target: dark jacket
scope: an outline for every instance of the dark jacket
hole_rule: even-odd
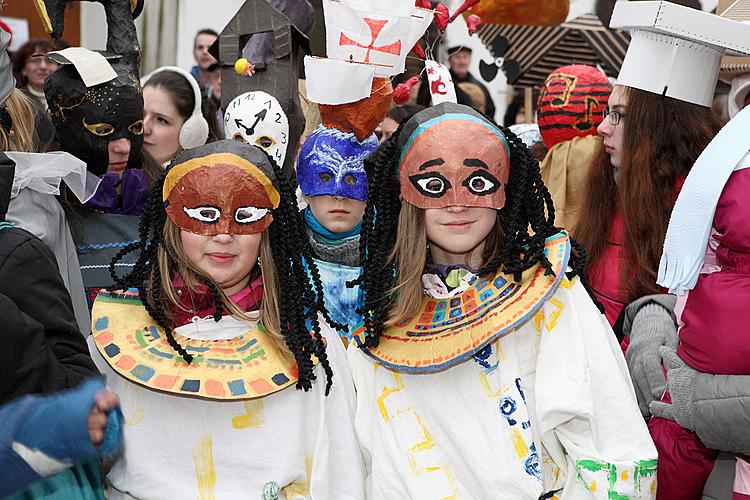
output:
[[[52,392],[77,385],[85,378],[99,374],[90,357],[84,336],[78,330],[69,295],[61,279],[55,258],[47,246],[32,234],[3,222],[13,176],[13,162],[0,152],[0,318],[3,322],[0,337],[0,404],[24,394]]]
[[[45,393],[76,386],[85,378],[99,374],[90,356],[85,339],[78,329],[68,292],[63,283],[53,254],[40,240],[27,231],[17,228],[0,229],[0,309],[3,320],[2,342],[0,342],[0,404],[23,394]]]

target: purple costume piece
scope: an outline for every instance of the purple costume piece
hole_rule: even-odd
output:
[[[101,178],[101,182],[94,196],[84,206],[108,213],[127,215],[140,215],[144,208],[149,192],[147,176],[142,169],[134,168],[124,170],[122,177],[115,173],[105,173]],[[121,193],[117,193],[117,186],[122,183]]]

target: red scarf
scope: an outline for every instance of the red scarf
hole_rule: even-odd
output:
[[[212,316],[216,310],[214,299],[207,286],[200,283],[195,285],[195,291],[191,291],[180,276],[174,275],[172,285],[178,295],[181,307],[174,308],[174,328],[182,326],[191,322],[193,317],[203,318]],[[242,311],[248,311],[258,309],[263,293],[262,275],[259,275],[251,281],[248,286],[230,296],[230,300]]]

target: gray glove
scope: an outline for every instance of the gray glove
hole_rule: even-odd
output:
[[[695,381],[699,372],[685,364],[677,354],[676,349],[669,347],[660,347],[659,350],[665,367],[667,371],[667,389],[672,400],[671,404],[654,401],[649,406],[652,415],[672,420],[684,428],[695,431],[694,395]]]
[[[642,307],[638,312],[633,321],[629,335],[631,340],[626,353],[627,362],[641,412],[645,419],[650,416],[649,408],[650,402],[659,401],[665,390],[667,383],[661,368],[662,364],[658,349],[662,346],[676,347],[678,343],[677,328],[671,314],[663,307],[655,303],[651,303]]]

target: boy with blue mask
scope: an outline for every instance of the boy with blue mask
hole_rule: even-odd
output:
[[[358,287],[348,288],[345,283],[358,278],[360,273],[359,252],[359,238],[361,222],[368,197],[367,180],[364,169],[364,158],[377,148],[380,143],[372,132],[361,142],[353,132],[346,132],[321,125],[309,136],[300,149],[297,167],[297,179],[304,198],[308,205],[303,211],[309,239],[324,287],[325,303],[333,321],[348,326],[349,331],[339,330],[339,334],[347,343],[351,336],[350,329],[362,319],[357,310],[360,304]]]

